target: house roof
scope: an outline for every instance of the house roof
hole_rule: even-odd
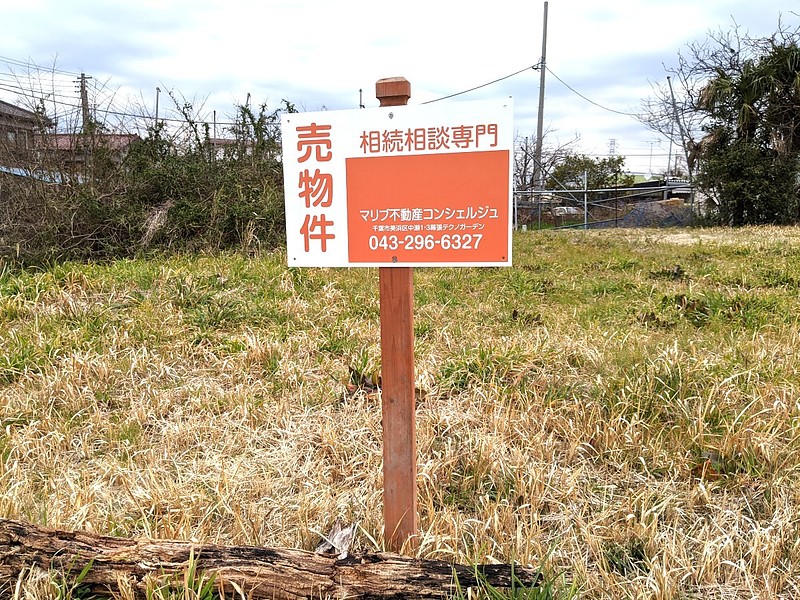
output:
[[[142,140],[137,134],[94,134],[94,143],[96,147],[101,147],[116,151],[126,150],[133,143]],[[83,148],[85,137],[81,134],[57,134],[43,138],[43,146],[51,148],[61,151],[71,151],[77,148]]]
[[[26,121],[31,123],[35,123],[39,122],[40,118],[36,113],[7,102],[0,100],[0,116],[19,121]],[[49,125],[49,120],[45,119],[47,125]]]

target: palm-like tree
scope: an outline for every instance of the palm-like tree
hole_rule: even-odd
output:
[[[756,59],[745,60],[738,72],[728,72],[718,69],[715,77],[711,79],[699,95],[698,108],[708,114],[717,127],[729,127],[734,140],[762,145],[782,156],[790,155],[800,150],[800,48],[795,44],[782,45],[770,39],[771,47],[767,53]]]
[[[800,38],[795,33],[791,39],[770,38],[753,42],[747,57],[719,67],[698,96],[697,109],[707,116],[705,129],[707,134],[697,146],[695,154],[700,158],[700,178],[705,189],[711,190],[717,203],[719,217],[725,222],[737,225],[764,223],[791,223],[800,220],[800,197],[797,184],[797,176],[800,168]]]
[[[763,61],[762,69],[764,79],[767,84],[764,92],[766,100],[765,121],[769,128],[770,144],[779,155],[792,155],[800,150],[800,48],[796,44],[780,45],[774,43],[771,52]]]

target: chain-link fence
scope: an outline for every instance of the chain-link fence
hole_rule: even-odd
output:
[[[647,182],[627,188],[581,189],[560,189],[525,191],[516,191],[514,195],[514,221],[516,229],[640,227],[666,227],[691,225],[694,216],[703,212],[696,202],[696,195],[693,187],[685,180],[669,179],[660,181]]]

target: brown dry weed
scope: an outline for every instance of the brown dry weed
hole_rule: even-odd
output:
[[[590,598],[788,598],[800,595],[800,406],[799,393],[800,234],[794,228],[741,230],[526,233],[515,239],[516,266],[510,269],[419,269],[416,274],[417,384],[423,393],[417,406],[420,529],[418,556],[463,562],[515,561],[541,567],[558,580],[562,595]],[[289,270],[279,254],[254,258],[234,255],[137,260],[107,265],[61,265],[45,271],[2,272],[0,286],[0,399],[0,515],[57,528],[84,529],[106,534],[312,549],[336,519],[359,524],[355,550],[382,548],[380,397],[374,390],[352,384],[353,372],[371,376],[380,366],[376,270]],[[41,598],[48,584],[33,572],[18,582],[15,598]]]

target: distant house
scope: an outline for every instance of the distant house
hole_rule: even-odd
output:
[[[85,134],[77,133],[75,134],[55,134],[44,137],[40,140],[39,149],[47,157],[48,161],[68,171],[76,171],[102,154],[103,161],[108,165],[118,166],[122,163],[132,146],[142,141],[138,134],[123,134],[103,133]]]
[[[219,159],[231,154],[242,153],[247,156],[251,156],[254,151],[254,142],[251,140],[242,140],[234,138],[227,138],[211,137],[209,141],[214,157]]]
[[[29,162],[33,155],[39,138],[44,131],[52,126],[52,122],[41,115],[1,100],[0,101],[0,165],[11,167],[25,165]]]

